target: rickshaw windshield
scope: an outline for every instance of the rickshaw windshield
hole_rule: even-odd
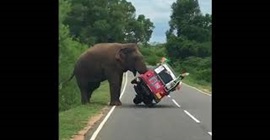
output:
[[[173,70],[170,65],[169,65],[165,63],[161,64],[163,65],[158,66],[155,70],[155,71],[160,79],[161,79],[164,84],[166,85],[177,78],[174,71]]]
[[[177,74],[173,69],[168,63],[164,63],[163,66],[169,71],[171,72],[169,73],[173,73],[171,75],[173,78],[173,80],[174,78],[175,80],[178,75]]]

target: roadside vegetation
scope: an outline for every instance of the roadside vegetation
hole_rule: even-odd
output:
[[[140,44],[140,49],[148,65],[156,65],[163,56],[171,60],[170,63],[177,72],[186,71],[190,73],[189,77],[185,79],[185,83],[204,89],[211,91],[211,60],[212,16],[208,14],[204,15],[200,12],[198,1],[190,0],[178,0],[172,4],[172,10],[171,19],[169,23],[170,28],[166,33],[167,42],[163,43],[149,43],[154,27],[154,23],[148,18],[143,15],[135,15],[135,6],[125,0],[102,0],[98,1],[94,0],[59,0],[59,83],[68,79],[71,75],[76,61],[80,54],[93,45],[102,42],[136,42]],[[61,140],[65,139],[69,139],[87,124],[87,120],[97,113],[109,103],[109,86],[107,81],[103,82],[99,89],[94,92],[89,105],[81,105],[80,100],[80,93],[74,78],[69,82],[63,85],[59,92],[59,135]]]

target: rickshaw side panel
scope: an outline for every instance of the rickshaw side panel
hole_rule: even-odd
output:
[[[166,94],[164,87],[165,89],[165,87],[156,74],[153,70],[150,70],[145,73],[139,76],[142,78],[142,79],[146,84],[154,96],[156,97],[157,101],[161,99],[165,96],[166,96],[167,92]]]

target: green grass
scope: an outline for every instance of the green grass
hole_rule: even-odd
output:
[[[211,83],[208,83],[204,81],[197,81],[189,77],[185,77],[187,78],[183,79],[183,83],[184,83],[197,88],[203,91],[211,94],[212,90],[212,88]]]
[[[86,126],[89,119],[93,116],[99,113],[101,109],[105,107],[108,104],[110,96],[109,91],[109,85],[107,81],[101,84],[100,88],[99,88],[94,92],[90,101],[91,103],[87,105],[80,105],[74,108],[68,109],[70,110],[63,111],[59,113],[59,140],[68,140],[75,134]]]

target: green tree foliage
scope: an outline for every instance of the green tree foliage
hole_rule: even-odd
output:
[[[70,37],[70,34],[69,29],[67,25],[63,24],[63,20],[67,17],[67,13],[71,10],[69,1],[64,0],[60,0],[59,3],[60,7],[59,8],[59,83],[60,83],[68,79],[71,75],[73,71],[74,65],[77,58],[87,47]],[[79,95],[79,91],[74,80],[70,81],[72,82],[65,84],[61,90],[59,90],[59,110],[61,111],[69,109],[73,106],[79,105],[80,103]]]
[[[145,44],[150,38],[154,27],[152,22],[143,15],[135,16],[135,9],[133,5],[125,0],[59,0],[59,83],[60,83],[68,79],[71,75],[76,61],[80,54],[84,51],[91,45],[101,42],[139,42]],[[80,92],[74,79],[63,85],[61,89],[59,89],[59,110],[63,111],[74,107],[80,105]]]
[[[150,40],[154,25],[153,24],[150,20],[151,19],[146,19],[144,15],[139,15],[136,20],[131,20],[128,25],[126,30],[127,36],[126,40],[128,41],[135,42],[140,42],[145,44]]]
[[[139,15],[136,19],[135,11],[135,7],[131,3],[124,0],[71,0],[72,5],[71,10],[64,22],[69,25],[70,29],[72,35],[77,38],[83,43],[92,45],[93,44],[103,42],[136,42],[147,43],[151,37],[152,32],[154,27],[153,23],[143,15]]]
[[[166,50],[168,55],[173,61],[175,65],[179,71],[184,69],[191,73],[191,77],[199,81],[210,82],[211,80],[211,54],[212,22],[212,16],[208,14],[203,15],[200,10],[199,3],[198,5],[198,0],[178,0],[171,5],[172,10],[171,19],[169,22],[170,28],[166,33],[167,41],[166,45]]]
[[[182,37],[189,40],[193,40],[198,42],[202,42],[209,41],[211,38],[211,30],[212,26],[211,24],[212,20],[212,16],[208,14],[204,15],[203,16],[201,12],[198,4],[198,0],[178,0],[172,4],[172,12],[171,19],[169,23],[170,25],[170,29],[167,34],[167,36],[169,35],[173,35],[176,31],[176,36],[178,37]]]
[[[143,55],[146,62],[148,64],[153,66],[160,62],[160,60],[162,57],[167,56],[165,49],[164,44],[157,44],[153,45],[142,45],[140,46],[140,50]]]

